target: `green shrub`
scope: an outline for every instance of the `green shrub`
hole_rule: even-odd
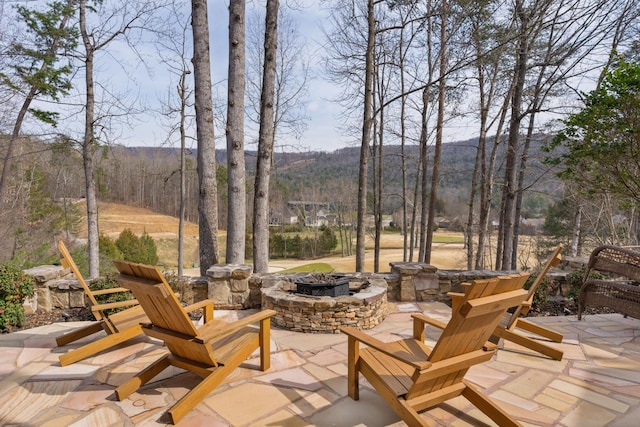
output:
[[[157,247],[152,237],[145,231],[140,238],[139,243],[141,247],[141,250],[145,256],[143,260],[138,262],[151,265],[156,265],[158,262]]]
[[[575,270],[567,276],[567,280],[568,288],[566,297],[576,299],[579,295],[581,286],[583,282],[584,275],[586,268],[582,267]],[[596,280],[605,278],[602,274],[598,272],[591,272],[589,275],[589,279],[594,279]]]
[[[538,286],[534,295],[532,305],[533,307],[537,307],[547,302],[549,289],[550,279],[546,276]],[[524,286],[524,288],[528,290],[537,278],[538,274],[532,274],[527,280]]]
[[[102,234],[99,237],[99,250],[100,254],[106,258],[111,260],[118,259],[122,259],[122,254],[118,248],[114,240],[110,237],[106,235]]]
[[[139,238],[131,231],[133,230],[127,228],[122,231],[119,236],[115,243],[116,246],[121,253],[124,260],[135,262],[141,257],[140,251]]]
[[[23,303],[25,299],[34,295],[34,286],[33,279],[23,273],[20,269],[8,265],[0,266],[0,331],[9,330],[15,326],[21,326],[24,321],[24,312]]]
[[[93,291],[116,288],[120,287],[120,285],[115,278],[115,274],[109,274],[102,278],[93,280],[88,284],[91,290]],[[131,292],[117,292],[103,295],[97,295],[96,299],[99,304],[105,304],[129,300],[133,299]],[[129,308],[129,306],[122,307],[111,309],[105,311],[107,315]]]
[[[319,237],[319,252],[322,254],[328,254],[337,247],[338,243],[337,237],[335,233],[332,229],[328,227],[323,230],[321,235]]]
[[[132,262],[154,265],[158,262],[157,248],[151,236],[146,232],[139,238],[129,229],[125,229],[120,234],[115,243],[116,246],[121,253],[124,260]]]

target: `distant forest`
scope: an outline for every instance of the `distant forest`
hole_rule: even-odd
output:
[[[113,146],[103,148],[97,159],[97,184],[100,200],[147,208],[160,213],[175,216],[179,215],[179,149],[162,147],[133,147]],[[355,210],[356,204],[359,148],[348,147],[331,152],[275,152],[271,178],[271,209],[279,209],[291,200],[346,204],[348,209]],[[36,187],[38,198],[47,197],[60,203],[65,199],[76,199],[84,197],[85,189],[82,160],[79,154],[61,143],[46,143],[32,140],[20,145],[22,151],[14,167],[22,170],[11,194],[14,204],[32,205]],[[443,145],[438,211],[438,215],[452,219],[466,215],[475,157],[477,140],[472,139]],[[538,137],[532,144],[526,178],[527,185],[523,205],[523,218],[542,217],[547,207],[556,200],[562,182],[540,161],[544,154],[540,149],[543,139]],[[383,151],[383,215],[391,215],[400,209],[402,203],[401,180],[401,150],[399,146],[386,146]],[[198,188],[195,150],[187,150],[187,186],[186,219],[197,223]],[[219,229],[226,229],[226,150],[217,150],[219,214]],[[418,146],[406,146],[405,153],[411,205],[417,172]],[[247,201],[251,206],[256,154],[252,151],[246,151],[247,177]],[[501,190],[499,183],[494,188],[498,194]],[[498,164],[502,164],[502,155],[498,155]],[[501,177],[502,171],[495,175]]]

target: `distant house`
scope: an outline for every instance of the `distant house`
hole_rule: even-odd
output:
[[[295,201],[289,201],[284,209],[273,209],[270,213],[270,218],[269,222],[271,226],[286,225],[292,225],[302,223],[308,227],[312,227],[333,226],[337,225],[337,215],[330,212],[330,204],[321,202]]]
[[[292,212],[288,209],[282,210],[276,210],[278,209],[270,211],[269,224],[272,226],[293,225],[298,223],[298,216]]]

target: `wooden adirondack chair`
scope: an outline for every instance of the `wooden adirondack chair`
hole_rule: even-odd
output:
[[[507,309],[521,303],[526,293],[522,287],[529,274],[521,274],[488,280],[478,280],[466,285],[463,299],[447,324],[420,314],[413,314],[413,338],[387,343],[381,341],[352,327],[344,327],[340,330],[348,336],[348,395],[357,401],[359,397],[359,372],[365,377],[398,415],[410,426],[426,426],[426,420],[420,416],[419,412],[461,395],[501,426],[519,426],[517,422],[474,387],[463,379],[467,371],[471,366],[490,360],[497,346],[487,341]],[[426,324],[444,329],[432,351],[424,344]],[[359,343],[367,344],[368,348],[360,349]]]
[[[63,267],[70,268],[78,282],[83,288],[96,321],[87,326],[72,331],[56,338],[57,345],[62,346],[101,331],[105,331],[107,335],[59,356],[60,366],[65,366],[91,356],[142,334],[140,323],[148,320],[143,310],[138,304],[137,300],[133,299],[111,303],[99,304],[96,296],[129,291],[123,287],[92,291],[85,281],[63,241],[58,241],[58,249],[61,255],[61,263]],[[124,310],[107,315],[106,310],[120,307],[130,307]]]
[[[556,360],[561,360],[563,356],[563,351],[550,346],[544,342],[530,337],[519,332],[518,328],[557,343],[561,343],[564,335],[535,324],[519,316],[526,315],[531,308],[534,296],[537,289],[551,268],[557,266],[561,259],[562,244],[560,244],[539,273],[536,279],[529,289],[527,297],[515,310],[512,314],[506,313],[490,340],[497,344],[500,337],[535,351]]]
[[[192,372],[203,378],[201,382],[176,403],[168,412],[175,424],[205,397],[258,348],[260,348],[260,370],[267,370],[270,365],[270,319],[276,312],[272,310],[265,310],[231,323],[213,319],[213,301],[207,300],[183,308],[159,270],[155,267],[121,261],[114,261],[120,273],[117,279],[121,285],[132,291],[149,317],[151,323],[143,324],[143,332],[149,336],[163,340],[169,352],[116,389],[117,400],[123,400],[168,367],[172,365]],[[204,308],[205,324],[196,328],[187,313],[198,308]],[[252,325],[259,322],[259,328]]]

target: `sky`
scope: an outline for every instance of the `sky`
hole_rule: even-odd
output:
[[[335,101],[342,89],[325,78],[323,47],[325,41],[322,26],[327,24],[327,12],[318,0],[288,0],[297,2],[299,8],[291,11],[293,19],[298,23],[301,37],[305,40],[311,63],[311,79],[308,86],[308,96],[305,112],[309,119],[306,130],[299,141],[290,136],[280,136],[275,145],[285,150],[316,151],[332,151],[349,146],[359,146],[360,126],[356,123],[351,136],[347,135],[340,129],[344,124],[342,107]],[[124,41],[117,40],[108,47],[111,52],[96,60],[98,76],[97,80],[117,87],[117,91],[133,99],[138,99],[146,107],[131,122],[130,127],[115,127],[110,131],[114,136],[108,142],[131,146],[180,146],[177,136],[167,141],[167,127],[162,122],[162,100],[171,92],[175,93],[175,84],[171,80],[165,65],[151,61],[146,66],[134,65],[138,59]],[[218,95],[218,103],[226,104],[226,84],[228,61],[228,0],[209,0],[210,44],[214,98]],[[448,125],[444,133],[446,142],[472,137],[475,128],[468,120]],[[82,135],[82,109],[75,106],[75,116],[66,116],[66,123],[57,130],[72,135]],[[245,144],[247,150],[255,150],[256,131],[247,129]],[[216,148],[225,148],[224,130],[217,127],[216,132]],[[75,103],[82,106],[82,80],[76,80],[78,86]],[[247,13],[251,14],[251,8],[264,7],[264,0],[255,2],[248,2]],[[150,47],[146,58],[152,57],[156,53]],[[189,4],[185,3],[186,12],[189,13]],[[137,46],[140,52],[144,46]],[[281,5],[286,4],[286,0],[282,0]],[[219,115],[225,114],[215,111]]]
[[[322,59],[317,53],[324,37],[321,27],[321,23],[325,17],[325,13],[314,0],[298,0],[301,8],[292,12],[294,18],[299,25],[300,36],[306,41],[306,50],[310,52],[312,72],[315,76],[309,83],[305,114],[309,117],[306,130],[299,141],[292,137],[281,137],[277,144],[287,151],[293,147],[298,150],[333,151],[353,143],[339,131],[341,109],[332,99],[341,89],[322,78]],[[226,85],[228,62],[228,0],[209,0],[208,5],[212,75],[214,96],[226,104]],[[152,146],[161,144],[166,132],[152,115],[148,115],[142,122],[137,124],[128,138],[122,140],[125,145],[137,145]],[[154,99],[166,96],[166,85],[161,84],[162,78],[157,74],[153,85],[142,77],[137,81],[148,102],[154,103]],[[245,148],[252,151],[258,147],[250,142],[255,140],[255,131],[248,130],[245,137]],[[225,149],[223,130],[216,127],[216,148]],[[251,12],[249,5],[246,13]]]
[[[294,0],[300,7],[290,12],[299,25],[300,34],[305,40],[311,60],[312,73],[316,76],[309,83],[309,96],[306,113],[309,118],[308,126],[300,141],[290,140],[280,141],[280,146],[288,147],[295,146],[302,150],[332,151],[349,146],[360,145],[359,129],[354,132],[354,136],[345,135],[341,128],[343,121],[341,117],[344,113],[335,100],[339,95],[342,89],[324,78],[324,65],[323,46],[326,42],[322,27],[327,25],[327,12],[318,0]],[[228,0],[209,1],[209,13],[211,37],[212,71],[214,81],[225,79],[227,74],[228,12]],[[444,141],[449,142],[471,138],[476,132],[477,127],[467,118],[446,125]],[[287,2],[280,1],[281,7]],[[261,6],[265,1],[257,2]],[[248,5],[247,14],[251,13]]]
[[[356,129],[351,135],[346,135],[341,128],[344,122],[342,118],[343,112],[342,107],[335,101],[342,89],[325,78],[323,48],[325,41],[323,25],[327,26],[327,13],[317,0],[296,0],[300,7],[289,12],[298,24],[300,35],[304,40],[310,60],[312,78],[308,85],[308,96],[305,113],[308,118],[307,127],[301,139],[297,140],[290,136],[280,136],[276,143],[276,150],[325,151],[334,151],[341,148],[360,145],[360,130]],[[214,95],[226,103],[226,84],[228,61],[228,0],[210,0],[208,4],[210,27],[210,43],[212,70],[212,82],[214,82]],[[164,134],[164,130],[156,126],[150,133],[149,123],[153,118],[136,127],[133,137],[125,145],[159,145]],[[476,128],[471,126],[468,120],[446,125],[445,142],[466,139],[472,136]],[[245,136],[245,149],[255,150],[256,131],[248,130]],[[216,148],[223,149],[225,145],[223,130],[216,127]],[[247,14],[252,13],[251,4],[247,6]],[[263,7],[263,0],[259,5],[254,7]],[[250,19],[246,18],[249,26]]]
[[[331,98],[337,96],[340,89],[322,78],[322,59],[318,52],[323,43],[322,22],[326,20],[326,12],[319,6],[317,0],[303,0],[298,2],[303,6],[298,10],[291,11],[293,17],[299,25],[300,34],[306,42],[306,49],[310,53],[312,72],[316,76],[309,82],[308,93],[308,102],[306,106],[306,114],[309,118],[307,128],[299,142],[294,140],[282,141],[280,145],[288,147],[295,145],[303,149],[323,151],[332,151],[343,147],[350,143],[349,138],[342,135],[339,130],[341,109]],[[228,52],[228,1],[217,1],[209,2],[209,13],[211,37],[212,61],[216,63],[212,71],[214,81],[226,78],[228,62],[227,58]]]

